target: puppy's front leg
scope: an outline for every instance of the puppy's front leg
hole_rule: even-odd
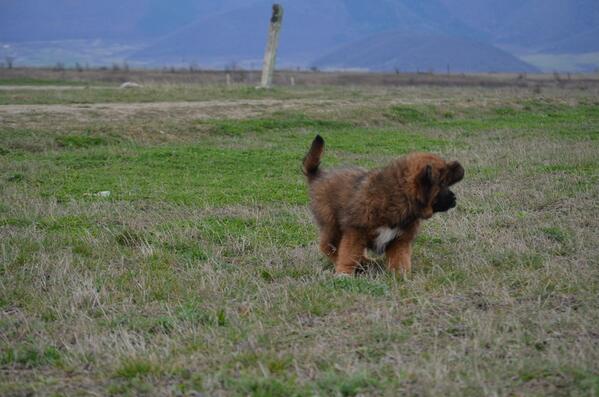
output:
[[[411,268],[411,263],[412,247],[411,240],[409,241],[402,239],[398,239],[390,243],[386,250],[386,254],[389,268],[392,272],[403,274],[410,272]]]
[[[412,243],[419,229],[419,222],[417,221],[405,230],[403,230],[400,236],[389,244],[386,249],[386,253],[389,269],[394,272],[399,272],[403,274],[409,273],[411,269]]]
[[[355,270],[363,255],[366,246],[364,236],[356,230],[352,229],[344,232],[339,245],[339,249],[335,264],[337,274],[344,274],[353,275]]]

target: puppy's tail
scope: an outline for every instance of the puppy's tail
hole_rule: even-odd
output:
[[[303,172],[306,176],[309,183],[310,183],[319,177],[320,173],[321,173],[319,168],[320,162],[324,149],[324,139],[318,134],[313,141],[310,149],[306,155],[303,160]]]

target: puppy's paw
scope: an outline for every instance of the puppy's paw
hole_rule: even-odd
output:
[[[410,278],[411,272],[409,271],[401,271],[397,270],[392,272],[394,278],[399,281],[406,281],[410,280],[411,276]]]

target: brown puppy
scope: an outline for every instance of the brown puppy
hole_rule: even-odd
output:
[[[322,171],[319,167],[324,148],[324,140],[318,135],[314,140],[310,149],[303,161],[303,170],[310,185],[311,208],[320,230],[320,250],[334,262],[337,274],[353,274],[357,266],[363,261],[366,248],[386,254],[390,271],[405,273],[411,269],[412,242],[417,233],[421,220],[430,218],[434,212],[444,212],[456,206],[455,194],[448,188],[464,178],[464,169],[457,161],[447,162],[436,155],[425,153],[413,153],[394,161],[386,167],[369,171],[360,168]]]

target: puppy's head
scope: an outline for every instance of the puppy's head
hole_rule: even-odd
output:
[[[455,161],[448,162],[435,155],[422,153],[417,153],[407,157],[409,168],[413,176],[413,190],[419,209],[419,215],[421,218],[428,219],[436,212],[444,212],[456,206],[456,196],[449,188],[456,183],[462,180],[464,176],[464,169],[459,162]]]

